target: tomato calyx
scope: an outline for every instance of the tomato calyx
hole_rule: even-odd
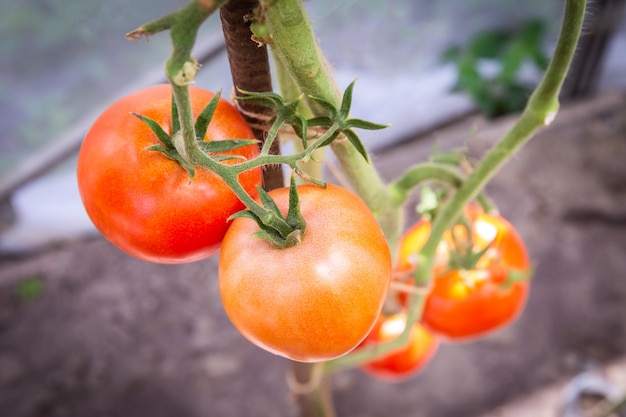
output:
[[[353,129],[356,128],[368,130],[379,130],[388,127],[388,125],[379,124],[360,119],[350,118],[349,116],[352,103],[352,97],[355,80],[346,88],[339,109],[327,100],[321,97],[312,96],[308,97],[313,100],[326,110],[327,116],[314,117],[308,120],[308,125],[314,127],[320,127],[328,129],[329,134],[318,146],[325,146],[333,142],[339,135],[343,134],[348,140],[363,157],[366,161],[370,162],[366,149],[358,136]]]
[[[172,98],[171,134],[167,133],[156,121],[138,113],[131,112],[132,115],[138,118],[148,126],[161,143],[147,147],[146,150],[159,152],[180,164],[188,172],[191,182],[195,174],[195,166],[189,160],[184,150],[184,146],[181,146],[183,140],[177,106],[174,99]],[[245,158],[239,155],[225,154],[224,153],[260,142],[255,139],[230,139],[215,141],[205,141],[206,132],[216,109],[220,98],[220,92],[217,92],[197,118],[194,125],[194,132],[198,147],[208,156],[217,161],[222,161]]]
[[[254,233],[255,237],[264,239],[268,241],[277,248],[287,248],[299,244],[301,241],[306,229],[306,222],[300,211],[299,200],[295,176],[291,176],[289,195],[289,208],[286,216],[283,215],[274,201],[268,193],[258,186],[259,198],[265,210],[264,214],[260,215],[250,210],[244,210],[230,216],[229,220],[241,217],[249,218],[255,221],[260,229]]]

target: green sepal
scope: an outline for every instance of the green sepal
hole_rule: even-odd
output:
[[[300,211],[299,198],[297,190],[296,178],[294,174],[291,177],[289,195],[289,205],[288,212],[286,217],[286,221],[288,225],[292,227],[296,231],[300,231],[300,237],[304,234],[306,227],[306,222]]]
[[[523,270],[511,269],[507,271],[507,278],[505,282],[501,286],[506,289],[509,289],[514,283],[519,282],[525,282],[529,281],[533,277],[535,269],[535,265],[531,265]]]
[[[292,127],[297,136],[303,140],[306,146],[307,121],[302,115],[297,112],[298,107],[302,101],[302,95],[291,101],[287,102],[278,94],[271,92],[252,92],[238,89],[245,96],[238,96],[237,100],[246,101],[266,106],[273,109],[276,114],[273,120],[278,120],[282,123],[286,123]]]
[[[235,213],[228,217],[227,221],[231,221],[237,218],[248,218],[254,220],[261,228],[262,224],[262,223],[259,217],[251,211],[247,209],[245,209]]]
[[[315,127],[317,126],[326,127],[330,127],[333,123],[332,119],[327,116],[318,116],[320,117],[315,117],[307,120],[308,127],[309,126]]]
[[[284,218],[278,207],[274,201],[264,189],[257,185],[257,188],[261,202],[265,208],[274,212],[280,218]]]
[[[167,148],[163,145],[159,144],[154,144],[143,149],[145,150],[159,152],[168,158],[173,160],[180,164],[183,168],[187,171],[190,178],[190,182],[192,181],[195,175],[195,170],[194,166],[190,164],[182,158],[175,148]]]
[[[168,148],[173,148],[173,144],[170,135],[166,132],[163,129],[157,122],[152,119],[137,113],[131,112],[130,114],[136,117],[146,124],[152,131],[163,145]]]
[[[346,122],[346,126],[350,128],[357,128],[367,130],[379,130],[387,128],[391,125],[388,124],[380,124],[360,119],[350,119]]]
[[[208,127],[212,118],[219,101],[220,97],[220,92],[218,91],[212,98],[202,111],[196,120],[194,128],[196,137],[199,141],[203,141]]]
[[[332,118],[336,118],[338,112],[336,108],[332,103],[325,99],[321,97],[309,95],[309,98],[315,101],[321,105],[323,107],[324,107],[331,117]]]
[[[270,242],[274,246],[278,248],[283,248],[288,247],[286,238],[282,238],[279,233],[272,229],[265,229],[261,228],[260,230],[256,231],[253,235],[254,237],[266,240]]]
[[[345,129],[342,133],[347,137],[350,142],[363,157],[367,163],[369,161],[368,153],[366,149],[362,142],[358,136],[353,130],[349,129]]]

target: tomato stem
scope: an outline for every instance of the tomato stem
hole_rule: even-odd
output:
[[[266,12],[265,18],[273,55],[280,68],[285,70],[297,90],[305,93],[305,100],[314,116],[328,116],[327,109],[311,97],[318,97],[336,106],[341,103],[341,95],[334,81],[330,70],[318,46],[310,21],[300,0],[282,0],[278,2],[273,2]],[[391,246],[399,239],[403,225],[402,210],[392,205],[389,193],[375,167],[366,161],[355,147],[347,140],[336,140],[330,145],[340,165],[355,192],[360,196],[376,216]]]

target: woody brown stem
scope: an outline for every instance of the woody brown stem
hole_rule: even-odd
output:
[[[236,96],[240,95],[239,89],[254,92],[265,92],[272,91],[272,84],[267,49],[252,40],[250,26],[255,8],[259,5],[258,0],[231,0],[219,9],[233,83]],[[251,126],[256,138],[263,143],[268,129],[273,112],[270,108],[255,103],[240,101],[237,106],[242,110],[242,115]],[[266,166],[264,170],[264,189],[269,190],[284,186],[282,171],[280,166]],[[276,155],[280,153],[278,141],[271,146],[270,153]]]

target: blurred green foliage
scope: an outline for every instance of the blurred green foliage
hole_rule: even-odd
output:
[[[37,298],[43,293],[44,289],[44,283],[41,277],[33,275],[25,278],[17,283],[15,287],[15,291],[18,296],[21,300],[25,302],[29,302]]]
[[[453,46],[445,50],[442,55],[443,62],[455,64],[458,73],[455,91],[463,91],[469,94],[481,111],[488,117],[493,118],[522,110],[534,85],[524,81],[519,77],[525,63],[529,63],[542,72],[547,67],[548,59],[543,51],[546,25],[542,20],[532,20],[523,24],[519,30],[496,30],[481,32],[473,36],[463,47]],[[489,62],[495,65],[495,74],[488,74],[484,64]]]

